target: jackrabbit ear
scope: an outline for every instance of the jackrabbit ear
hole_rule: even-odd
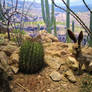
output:
[[[83,39],[83,32],[81,31],[78,38],[78,45],[80,45]]]
[[[69,37],[74,41],[75,44],[77,41],[77,40],[73,32],[68,29],[68,31],[67,29],[68,33]]]

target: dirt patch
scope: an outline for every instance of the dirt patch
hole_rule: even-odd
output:
[[[76,76],[78,81],[75,83],[70,83],[67,79],[59,81],[60,82],[55,82],[50,79],[49,74],[54,70],[49,67],[46,67],[45,69],[38,74],[26,75],[25,73],[25,75],[20,73],[16,75],[14,75],[14,78],[11,82],[11,87],[13,92],[79,92],[80,86],[80,78],[83,76]]]

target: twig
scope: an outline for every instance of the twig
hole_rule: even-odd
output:
[[[86,0],[82,0],[86,7],[90,12],[91,13],[92,13],[91,9],[89,7],[85,1]]]
[[[27,92],[29,92],[31,91],[20,84],[21,83],[15,82],[16,84],[22,88]]]

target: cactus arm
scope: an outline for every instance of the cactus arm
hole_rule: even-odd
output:
[[[72,30],[74,33],[74,21],[72,21]]]
[[[49,6],[48,0],[45,0],[45,5],[46,9],[45,7],[46,11],[46,15],[47,23],[49,24],[50,19],[50,15]]]
[[[41,4],[42,12],[43,20],[46,25],[46,27],[48,32],[51,33],[51,29],[53,25],[54,27],[54,31],[56,31],[56,21],[54,15],[54,4],[52,2],[51,13],[50,12],[49,4],[48,0],[41,0]]]
[[[57,36],[56,27],[56,18],[54,16],[54,35]]]
[[[70,12],[68,8],[67,7],[66,18],[66,28],[69,29],[70,27]],[[71,42],[70,38],[69,37],[67,31],[66,34],[66,40],[68,43]],[[70,6],[70,0],[67,0],[67,4],[69,8]]]
[[[41,3],[42,15],[44,21],[46,24],[46,19],[44,6],[44,0],[41,0]]]
[[[66,16],[67,14],[66,19],[66,25],[67,29],[70,28],[70,12],[68,8],[67,9]],[[70,0],[67,0],[67,4],[70,8]]]
[[[92,31],[92,13],[90,13],[90,26],[89,26],[91,33]],[[92,48],[92,37],[88,39],[88,43],[90,47],[91,46]]]
[[[92,13],[90,13],[90,29],[92,32]]]
[[[51,18],[51,27],[54,23],[54,4],[52,2],[52,7]]]
[[[50,16],[49,5],[48,0],[45,0],[45,4],[46,14],[46,22],[47,30],[50,34],[51,33],[50,20]]]

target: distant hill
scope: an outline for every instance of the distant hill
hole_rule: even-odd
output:
[[[86,7],[83,5],[78,5],[77,3],[77,6],[71,6],[71,9],[76,12],[87,12],[88,11]],[[39,3],[34,2],[30,9],[35,9],[39,10],[40,9],[41,11],[41,4]],[[32,2],[30,1],[26,1],[25,5],[27,8],[26,9],[29,7]],[[18,5],[19,3],[18,7],[20,8],[24,7],[21,5],[23,5],[23,1],[19,0]],[[58,8],[55,8],[55,11],[58,12],[64,12]],[[91,8],[89,9],[92,9],[92,4],[87,5]],[[11,6],[11,4],[9,3],[8,6]],[[10,2],[10,0],[8,1],[9,2]],[[64,6],[63,8],[65,8]]]
[[[76,6],[71,6],[71,9],[76,12],[87,12],[89,10],[83,5],[78,5]],[[58,8],[56,8],[54,9],[58,12],[64,12],[64,11]],[[92,5],[91,4],[87,5],[91,8],[89,9],[92,9]],[[64,6],[63,8],[65,8]]]

